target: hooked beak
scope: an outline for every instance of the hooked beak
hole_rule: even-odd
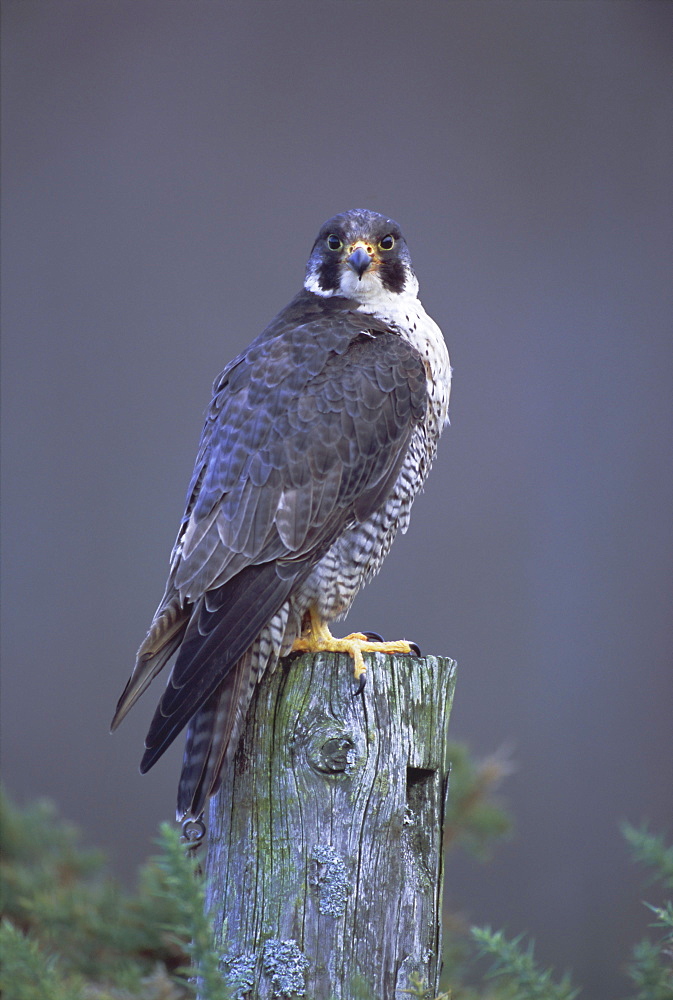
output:
[[[346,261],[349,266],[358,276],[360,281],[362,276],[371,263],[371,258],[363,246],[359,245],[355,249],[347,258]]]

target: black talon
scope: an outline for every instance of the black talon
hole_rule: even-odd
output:
[[[382,635],[374,631],[367,631],[363,633],[369,642],[383,642],[385,641]],[[419,645],[413,641],[408,643],[411,648],[411,652],[417,657],[421,657],[421,650]]]
[[[366,684],[366,674],[362,673],[359,678],[358,685],[357,689],[353,692],[352,697],[356,697],[364,693],[365,688]]]

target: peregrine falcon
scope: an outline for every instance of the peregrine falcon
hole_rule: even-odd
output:
[[[427,477],[448,412],[451,370],[442,332],[422,307],[407,245],[397,222],[369,210],[352,210],[331,218],[320,230],[309,257],[303,289],[216,380],[163,596],[113,717],[113,730],[175,653],[175,661],[147,735],[140,771],[149,770],[186,725],[188,729],[178,793],[178,817],[198,817],[218,785],[223,763],[234,752],[257,681],[291,650],[331,650],[348,652],[354,660],[356,678],[363,678],[363,651],[411,652],[408,642],[375,643],[359,632],[340,640],[332,636],[326,624],[346,614],[361,586],[377,573],[399,529],[406,532],[412,502]]]

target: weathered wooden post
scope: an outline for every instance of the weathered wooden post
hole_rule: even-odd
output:
[[[207,862],[208,902],[213,913],[223,969],[235,996],[241,1000],[299,997],[322,1000],[406,1000],[412,972],[419,976],[434,998],[441,964],[442,828],[448,773],[446,757],[447,732],[456,664],[448,658],[369,655],[365,697],[353,697],[352,662],[345,655],[317,654],[284,661],[260,683],[234,763],[211,805]]]

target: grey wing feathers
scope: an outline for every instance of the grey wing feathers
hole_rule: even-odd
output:
[[[134,670],[121,695],[111,725],[111,730],[116,729],[131,708],[179,647],[189,622],[190,612],[181,607],[177,601],[169,599],[161,604],[154,618],[147,636],[139,649]]]
[[[214,691],[290,594],[295,578],[280,579],[272,562],[261,566],[249,566],[221,589],[221,593],[211,592],[215,602],[214,610],[209,610],[204,596],[198,603],[193,613],[165,691],[159,703],[145,741],[146,750],[141,763],[141,772],[148,771],[200,706]]]
[[[413,429],[422,421],[427,403],[426,374],[419,354],[396,334],[374,327],[363,331],[363,317],[335,308],[329,299],[317,304],[305,323],[293,323],[294,311],[306,320],[307,305],[298,298],[246,351],[227,367],[217,382],[189,491],[186,511],[173,554],[168,587],[114,718],[117,723],[176,649],[179,654],[149,731],[141,770],[148,770],[197,711],[201,714],[190,732],[190,746],[207,728],[207,720],[233,712],[246,669],[244,657],[264,626],[288,599],[345,528],[367,517],[382,504],[393,487]],[[222,681],[233,671],[227,693],[219,689]]]

